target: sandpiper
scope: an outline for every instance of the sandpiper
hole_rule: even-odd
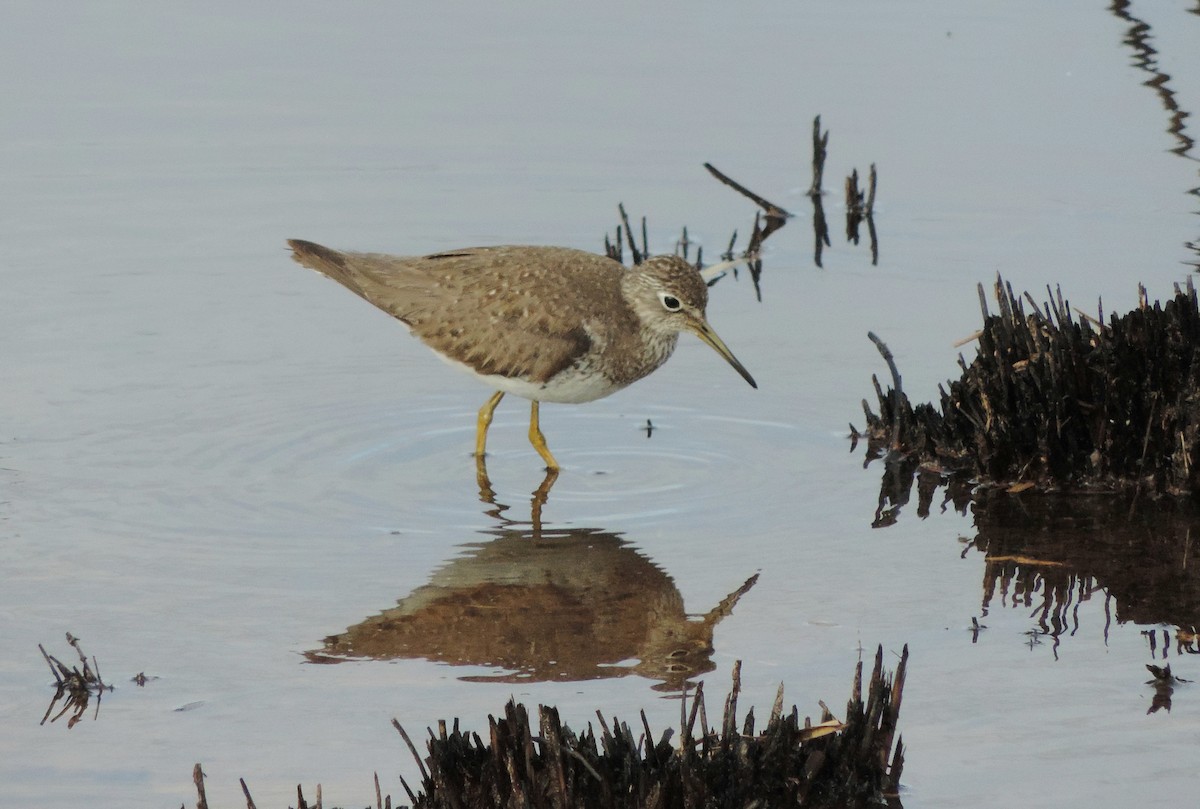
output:
[[[753,388],[758,385],[706,321],[707,286],[696,268],[677,256],[655,256],[630,269],[607,257],[565,247],[505,246],[453,250],[419,257],[337,251],[308,241],[288,240],[294,260],[329,277],[402,322],[445,361],[466,371],[496,390],[478,412],[475,456],[482,460],[492,414],[506,392],[531,400],[529,439],[551,471],[559,468],[539,427],[539,402],[582,403],[605,397],[652,373],[673,354],[680,331],[692,332],[724,357]]]

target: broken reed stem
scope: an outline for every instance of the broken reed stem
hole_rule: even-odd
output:
[[[705,162],[704,166],[715,178],[752,200],[764,210],[768,216],[784,219],[788,218],[792,215],[784,209],[760,196],[718,170],[710,163]]]
[[[827,152],[829,133],[827,130],[822,136],[820,129],[820,115],[814,117],[812,136],[812,183],[808,193],[811,198],[818,198],[822,193],[823,174]]]
[[[735,229],[732,234],[727,250],[722,256],[723,259],[728,261],[733,259],[734,253],[734,248],[738,235],[738,231]]]
[[[569,747],[563,747],[561,750],[571,756],[581,764],[584,768],[599,784],[604,780],[599,772],[588,762],[586,758],[577,751]]]
[[[256,809],[256,806],[246,784],[244,778],[239,778],[239,782],[241,786],[242,791],[247,803],[247,809]]]
[[[429,774],[425,767],[424,763],[411,739],[407,733],[397,720],[393,718],[392,724],[398,731],[405,742],[417,763],[423,778],[428,780]]]
[[[867,186],[865,190],[859,188],[859,177],[856,169],[852,169],[851,175],[846,179],[845,186],[846,208],[848,217],[858,216],[870,220],[872,216],[877,184],[877,173],[875,164],[871,164]]]
[[[46,652],[43,646],[39,642],[38,647],[42,654],[47,664],[56,680],[57,685],[61,687],[65,684],[63,679],[54,665],[56,661]],[[61,663],[59,665],[61,668]]]
[[[703,707],[703,681],[697,684],[696,690],[693,693],[692,706],[685,728],[685,738],[694,739],[694,729],[699,710]]]
[[[733,736],[736,732],[736,715],[737,703],[741,685],[740,675],[741,661],[739,660],[734,662],[732,677],[732,686],[725,704],[725,713],[723,718],[722,735],[728,738]]]
[[[952,348],[959,348],[977,340],[983,335],[983,330],[977,330],[971,334],[952,343]]]
[[[858,186],[858,177],[856,167],[846,179],[844,184],[845,204],[848,216],[861,215],[863,207],[863,195]]]
[[[769,718],[768,725],[779,720],[782,715],[784,700],[784,685],[781,681],[777,690],[776,698],[773,704]]]
[[[890,703],[887,710],[883,738],[880,747],[886,757],[886,751],[892,749],[893,738],[898,726],[899,713],[904,689],[909,653],[907,643],[902,650],[901,657],[893,678]]]
[[[74,636],[70,632],[66,632],[66,637],[68,644],[74,648],[78,656],[83,667],[82,675],[85,681],[90,680],[89,674],[90,674],[88,661],[86,656],[80,646],[79,639]]]
[[[886,362],[892,375],[893,383],[892,399],[893,403],[893,430],[891,447],[892,451],[898,451],[902,448],[900,441],[902,422],[901,406],[902,394],[901,378],[891,352],[885,343],[873,332],[868,332],[868,338],[874,343]]]
[[[204,775],[200,763],[195,763],[193,771],[193,781],[198,793],[197,809],[208,809],[207,801],[203,781]]]
[[[982,316],[983,320],[986,322],[990,316],[989,308],[985,289],[983,283],[978,283],[977,288]]]
[[[761,257],[757,252],[752,252],[736,258],[722,261],[705,267],[701,272],[702,278],[708,283],[710,283],[726,271],[757,260]]]
[[[631,252],[632,263],[635,265],[642,263],[643,257],[636,244],[634,239],[632,227],[630,225],[628,216],[624,208],[623,203],[619,203],[618,208],[624,227],[626,239]]]
[[[607,233],[605,233],[604,241],[605,251],[605,255],[621,264],[622,260],[620,250],[620,243],[619,232],[618,235],[618,242],[616,247],[614,247]]]

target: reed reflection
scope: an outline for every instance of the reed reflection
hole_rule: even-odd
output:
[[[905,507],[910,503],[914,486],[917,492],[917,516],[922,519],[929,517],[939,488],[943,494],[938,510],[943,513],[950,509],[965,515],[971,502],[974,483],[965,475],[946,475],[941,470],[923,465],[917,457],[900,452],[883,453],[879,447],[868,447],[863,466],[868,469],[872,463],[882,459],[883,468],[877,505],[871,524],[873,528],[884,528],[896,523]],[[856,434],[852,438],[851,452],[855,451],[860,436]]]
[[[1114,0],[1108,9],[1118,18],[1129,25],[1122,42],[1133,51],[1132,65],[1150,76],[1142,84],[1154,90],[1168,115],[1167,131],[1178,143],[1170,152],[1191,159],[1196,159],[1191,153],[1196,141],[1188,134],[1185,121],[1191,115],[1179,105],[1176,91],[1170,85],[1172,77],[1160,68],[1157,49],[1151,44],[1154,39],[1153,29],[1149,23],[1133,14],[1131,0]]]
[[[1105,616],[1102,632],[1106,641],[1113,622],[1159,627],[1144,632],[1152,656],[1200,654],[1200,568],[1195,563],[1200,525],[1200,505],[1184,498],[1035,493],[976,488],[965,478],[944,476],[900,457],[885,461],[873,528],[893,525],[909,502],[914,484],[918,493],[917,516],[927,518],[938,489],[943,491],[941,510],[972,511],[977,534],[961,552],[964,558],[973,550],[986,554],[982,585],[981,618],[994,608],[1027,609],[1034,623],[1030,633],[1032,646],[1048,637],[1056,650],[1060,641],[1079,632],[1081,604],[1102,597]]]
[[[942,509],[973,510],[977,534],[961,552],[964,558],[974,550],[984,554],[980,615],[972,618],[971,643],[981,642],[991,611],[1008,609],[1025,612],[1032,622],[1024,636],[1031,649],[1048,644],[1056,660],[1061,642],[1081,634],[1099,634],[1107,644],[1113,624],[1140,624],[1150,660],[1166,665],[1146,664],[1154,688],[1148,714],[1170,708],[1175,684],[1189,682],[1172,674],[1170,661],[1200,654],[1200,570],[1195,561],[1200,530],[1200,504],[1183,498],[1109,495],[1064,495],[976,489],[965,479],[950,479],[896,458],[886,460],[874,527],[893,525],[910,498],[914,482],[919,493],[918,516],[927,516],[937,488],[946,486]],[[1102,625],[1086,626],[1084,603],[1100,600],[1104,618]]]
[[[323,647],[305,655],[313,663],[420,658],[451,665],[499,668],[496,674],[463,676],[464,681],[507,682],[614,678],[634,674],[657,681],[656,690],[681,690],[690,678],[713,670],[713,632],[757,580],[756,574],[702,615],[689,614],[672,578],[619,534],[594,527],[555,527],[542,525],[541,514],[557,475],[551,472],[532,495],[529,521],[516,521],[504,515],[511,508],[497,501],[484,465],[478,468],[480,498],[497,527],[482,532],[488,539],[463,544],[463,553],[433,573],[428,583],[399,599],[396,605],[324,640]]]
[[[1200,624],[1200,580],[1195,563],[1198,516],[1195,504],[1169,500],[1134,502],[1120,497],[1052,496],[1022,497],[997,493],[979,499],[974,506],[978,535],[963,553],[973,548],[986,553],[981,610],[985,617],[993,606],[1027,610],[1035,623],[1030,636],[1049,638],[1055,646],[1081,629],[1080,606],[1085,602],[1102,597],[1105,619],[1102,629],[1106,641],[1113,622],[1172,627],[1175,645],[1166,644],[1168,631],[1163,629],[1162,657],[1200,653],[1196,640],[1196,629]],[[1157,656],[1157,630],[1143,633],[1149,640],[1151,656]]]
[[[1196,142],[1188,132],[1186,121],[1192,114],[1179,104],[1177,91],[1171,86],[1172,76],[1160,68],[1158,50],[1153,46],[1154,34],[1151,25],[1132,13],[1132,3],[1128,0],[1114,0],[1108,10],[1128,25],[1122,42],[1133,51],[1132,65],[1149,76],[1142,84],[1155,92],[1168,116],[1167,132],[1175,139],[1176,145],[1170,152],[1192,161],[1200,160],[1193,152]],[[1198,257],[1194,260],[1187,262],[1195,271],[1200,271],[1200,240],[1189,240],[1184,243],[1186,248]],[[1200,186],[1193,186],[1186,192],[1200,199]],[[1199,7],[1187,12],[1193,14],[1200,14]]]

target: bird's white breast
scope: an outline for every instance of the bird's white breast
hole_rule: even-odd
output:
[[[566,403],[584,403],[605,397],[625,386],[615,384],[601,373],[591,372],[587,366],[579,365],[571,366],[545,383],[540,383],[507,376],[480,374],[468,365],[434,351],[444,362],[468,374],[494,389],[524,398],[543,402]]]

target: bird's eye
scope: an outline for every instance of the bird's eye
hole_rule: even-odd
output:
[[[665,309],[672,312],[679,311],[681,307],[680,301],[675,297],[664,293],[660,293],[659,297]]]

